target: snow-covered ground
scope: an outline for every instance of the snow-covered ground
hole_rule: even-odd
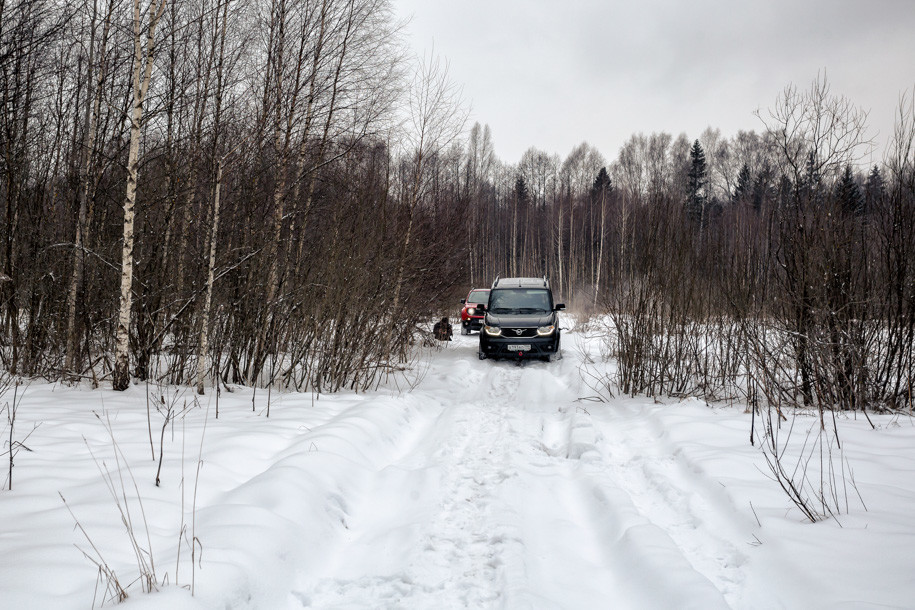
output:
[[[128,590],[127,608],[218,609],[379,608],[718,608],[915,607],[915,423],[907,416],[876,416],[876,430],[860,417],[839,421],[844,451],[857,491],[849,491],[849,512],[836,519],[809,524],[770,478],[761,452],[749,444],[750,415],[740,406],[710,406],[693,399],[660,403],[645,398],[599,401],[580,369],[585,353],[597,358],[598,340],[572,331],[563,336],[565,359],[551,364],[478,361],[475,336],[461,336],[432,355],[418,382],[362,395],[283,394],[239,388],[216,399],[177,389],[136,386],[124,393],[32,383],[19,398],[13,443],[30,435],[16,455],[12,491],[0,491],[0,608],[82,609],[101,604],[106,582],[86,555],[104,562]],[[139,542],[143,562],[166,587],[151,595],[142,594],[137,559],[104,473]],[[161,486],[155,487],[163,415],[146,407],[163,401],[185,411],[165,430]],[[0,426],[7,450],[10,427]]]

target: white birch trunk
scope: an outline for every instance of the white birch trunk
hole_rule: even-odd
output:
[[[517,209],[518,209],[517,195],[513,200],[511,235],[511,256],[510,260],[511,274],[514,277],[518,276],[517,251],[517,241],[518,219]]]
[[[141,13],[139,0],[134,0],[134,36],[135,50],[133,80],[133,100],[131,116],[130,141],[127,169],[127,182],[124,206],[124,214],[120,303],[116,334],[115,363],[112,379],[114,390],[122,391],[128,388],[130,383],[129,360],[129,332],[131,321],[135,208],[140,148],[142,133],[143,106],[150,82],[154,55],[154,37],[156,25],[164,10],[165,0],[158,0],[158,6],[150,5],[150,21],[145,52],[141,42]]]
[[[220,198],[223,169],[223,161],[221,158],[217,163],[216,180],[214,191],[213,218],[211,230],[208,269],[207,290],[203,310],[198,351],[197,374],[196,388],[199,395],[204,395],[204,380],[206,369],[206,360],[208,349],[208,331],[215,271],[220,207]]]
[[[74,243],[74,251],[73,268],[67,294],[67,343],[64,369],[69,374],[74,373],[77,340],[76,317],[78,291],[82,282],[84,266],[83,244],[86,226],[90,168],[92,161],[92,150],[95,146],[97,109],[101,94],[101,81],[94,90],[94,99],[91,104],[87,104],[84,121],[86,132],[83,143],[83,149],[80,167],[80,180],[78,194],[78,217]],[[96,5],[93,4],[92,22],[89,46],[89,55],[87,63],[87,86],[93,82],[93,66],[95,59]],[[103,50],[105,41],[103,36]]]
[[[561,201],[558,207],[558,220],[557,243],[557,265],[559,276],[559,282],[560,292],[564,295],[563,270],[563,249],[562,245],[563,239],[563,211]],[[563,300],[566,300],[563,295]]]
[[[596,265],[596,271],[594,289],[594,296],[593,305],[596,306],[600,289],[601,269],[604,253],[605,220],[606,214],[606,194],[601,192],[600,226],[598,240],[599,238],[599,244]]]

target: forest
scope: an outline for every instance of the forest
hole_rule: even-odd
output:
[[[607,319],[607,357],[619,361],[614,378],[602,381],[619,393],[743,400],[753,406],[859,410],[912,408],[915,337],[915,107],[912,95],[902,95],[893,135],[880,164],[862,165],[873,147],[865,110],[832,91],[825,76],[785,87],[771,108],[758,112],[757,129],[724,136],[711,126],[701,134],[634,133],[612,159],[585,142],[564,157],[531,147],[516,164],[499,160],[489,126],[468,123],[468,108],[441,59],[409,57],[389,0],[86,0],[0,0],[0,366],[11,374],[127,388],[132,381],[195,385],[199,392],[228,383],[322,392],[369,389],[409,363],[430,319],[453,314],[468,287],[489,285],[495,276],[549,276],[557,296],[579,316]]]

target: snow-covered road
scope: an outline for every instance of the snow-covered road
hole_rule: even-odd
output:
[[[915,596],[911,547],[915,540],[909,510],[915,497],[915,464],[911,450],[915,436],[911,420],[886,416],[878,431],[851,419],[844,429],[848,451],[856,451],[857,485],[871,504],[869,513],[857,507],[839,523],[806,524],[761,468],[760,452],[747,444],[748,416],[740,407],[711,408],[697,399],[662,405],[646,398],[599,401],[582,370],[601,351],[598,340],[580,331],[563,335],[565,359],[555,363],[478,361],[475,336],[461,336],[432,354],[416,384],[360,395],[270,394],[242,389],[222,396],[217,421],[212,398],[186,413],[167,436],[161,487],[154,487],[144,387],[122,394],[35,384],[21,406],[19,430],[43,421],[28,442],[32,452],[17,455],[16,489],[0,494],[0,607],[85,608],[93,603],[94,567],[72,545],[89,548],[56,494],[61,492],[101,553],[126,585],[136,578],[136,562],[87,445],[102,463],[113,464],[114,447],[97,414],[104,411],[124,460],[131,463],[125,497],[142,497],[144,518],[132,499],[134,522],[146,521],[158,580],[180,585],[149,596],[130,586],[127,607],[186,609],[419,608],[637,608],[906,607]],[[188,549],[192,533],[202,553],[192,573]],[[195,501],[190,493],[198,456],[203,460]]]
[[[651,489],[676,489],[680,500],[686,493],[672,484],[677,475],[647,468],[627,474],[627,461],[659,454],[658,439],[643,431],[628,441],[622,433],[612,436],[624,445],[608,442],[607,432],[619,424],[612,418],[597,422],[590,412],[591,403],[580,401],[574,341],[567,341],[567,358],[559,363],[478,361],[475,356],[476,336],[460,337],[443,352],[412,395],[427,396],[428,405],[412,420],[406,440],[369,481],[347,515],[348,532],[323,575],[310,575],[300,597],[315,607],[452,607],[456,608],[725,607],[723,596],[693,564],[727,574],[735,552],[724,545],[713,550],[725,565],[702,566],[708,550],[701,522],[689,512],[679,516],[693,531],[682,547],[664,531],[677,517],[654,523],[652,510],[665,499]]]

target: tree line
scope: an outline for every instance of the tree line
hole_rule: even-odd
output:
[[[915,107],[912,95],[902,96],[894,132],[883,162],[867,167],[859,162],[871,149],[866,112],[844,97],[832,94],[825,76],[818,76],[806,90],[787,85],[770,110],[758,113],[762,131],[743,131],[727,139],[711,127],[695,139],[663,133],[633,135],[608,164],[595,148],[583,143],[564,159],[530,148],[517,165],[506,166],[493,159],[487,129],[474,126],[464,158],[470,269],[471,282],[477,284],[496,274],[550,275],[561,298],[582,313],[609,314],[607,353],[619,362],[607,386],[627,394],[698,396],[775,407],[799,405],[827,409],[912,408],[915,337]]]
[[[385,372],[403,365],[416,326],[451,282],[459,234],[434,235],[433,225],[451,221],[447,208],[427,209],[424,159],[451,140],[456,116],[441,66],[430,61],[419,68],[405,56],[389,0],[153,0],[87,0],[78,4],[47,0],[0,0],[0,227],[3,243],[0,254],[0,358],[11,373],[109,382],[121,390],[134,378],[203,385],[216,381],[332,390],[371,387]],[[425,124],[425,142],[405,153],[403,105],[415,111],[408,119]],[[443,96],[436,102],[413,106],[426,92]]]
[[[884,162],[862,171],[856,163],[867,140],[865,115],[818,78],[807,91],[788,86],[761,121],[762,129],[727,138],[711,128],[695,139],[662,133],[633,135],[609,162],[595,147],[583,143],[564,158],[531,147],[515,165],[498,159],[489,127],[477,124],[461,137],[467,113],[440,60],[407,57],[389,0],[83,0],[0,0],[0,360],[9,372],[127,386],[132,378],[209,386],[230,382],[314,390],[365,389],[408,364],[426,320],[449,313],[468,286],[487,286],[496,275],[548,275],[561,298],[581,311],[609,313],[614,322],[611,349],[621,364],[615,384],[627,393],[685,393],[855,407],[911,401],[915,291],[912,99],[901,103],[894,145]]]

